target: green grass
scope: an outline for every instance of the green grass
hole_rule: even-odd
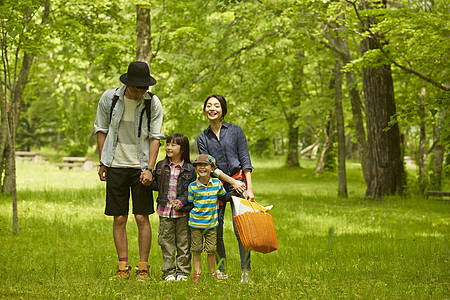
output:
[[[252,285],[240,285],[239,254],[231,223],[231,211],[227,211],[225,226],[225,242],[229,259],[230,280],[223,282],[204,281],[199,283],[167,283],[160,280],[161,254],[157,241],[158,218],[155,214],[151,216],[153,239],[150,255],[151,281],[143,283],[135,281],[134,275],[129,281],[117,282],[107,280],[115,271],[117,261],[112,235],[112,218],[104,216],[104,183],[100,182],[95,171],[58,170],[51,164],[18,163],[19,235],[12,233],[12,212],[11,197],[0,196],[0,298],[45,299],[136,299],[149,298],[172,299],[229,299],[240,298],[263,299],[336,299],[448,299],[450,294],[449,241],[450,203],[414,197],[404,198],[392,197],[380,202],[363,199],[365,187],[357,164],[348,163],[349,199],[337,198],[336,174],[326,173],[318,176],[313,173],[313,162],[302,162],[302,169],[282,168],[280,162],[256,161],[253,176],[256,200],[264,205],[274,204],[272,211],[279,241],[279,250],[268,254],[252,253]],[[138,264],[137,231],[134,219],[130,216],[128,227],[130,264]],[[206,258],[201,266],[206,273]],[[448,186],[448,179],[443,183]]]

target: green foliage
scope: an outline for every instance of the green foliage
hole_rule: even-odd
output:
[[[85,154],[87,149],[91,142],[91,136],[92,124],[95,117],[97,102],[106,87],[111,88],[119,85],[118,76],[110,77],[109,73],[115,74],[125,72],[129,62],[134,55],[126,45],[133,43],[132,27],[129,23],[132,15],[132,5],[108,0],[104,1],[81,1],[64,3],[53,2],[52,18],[57,16],[57,20],[51,18],[49,25],[54,32],[47,37],[46,44],[41,47],[41,55],[37,57],[30,76],[30,82],[25,92],[25,103],[21,117],[21,124],[28,124],[28,131],[19,129],[17,138],[21,147],[37,147],[44,146],[49,144],[69,153]],[[24,138],[31,133],[35,136],[35,141]],[[120,15],[121,11],[129,14]]]
[[[285,155],[289,123],[299,129],[301,149],[322,137],[323,118],[332,112],[334,91],[330,86],[336,53],[325,47],[329,36],[344,38],[348,43],[353,60],[345,67],[360,76],[360,68],[395,62],[439,83],[446,83],[446,73],[449,68],[449,27],[446,17],[450,5],[445,1],[420,2],[416,1],[391,1],[387,9],[379,7],[359,12],[361,17],[374,16],[379,22],[369,30],[361,31],[358,16],[349,1],[325,0],[321,1],[297,0],[265,1],[204,1],[200,0],[178,1],[155,0],[150,2],[101,0],[97,1],[52,1],[49,19],[45,25],[40,24],[44,10],[44,1],[19,0],[15,2],[5,0],[0,13],[2,27],[8,38],[9,58],[19,69],[23,51],[28,50],[36,53],[24,99],[17,139],[20,150],[52,145],[62,152],[82,153],[95,142],[91,135],[97,102],[104,90],[120,86],[119,77],[135,58],[136,38],[136,4],[151,8],[151,39],[152,51],[151,72],[158,82],[152,90],[162,100],[164,112],[163,133],[182,132],[189,136],[193,150],[196,136],[209,125],[202,111],[203,100],[212,93],[223,94],[228,101],[229,113],[225,120],[240,125],[244,130],[254,156]],[[420,89],[426,88],[425,108],[428,144],[431,145],[432,128],[439,116],[445,115],[444,125],[448,123],[448,94],[414,74],[393,66],[393,73],[398,114],[394,117],[411,142],[408,155],[414,155],[417,127],[420,117],[418,113]],[[378,50],[367,52],[360,58],[359,41],[371,35],[384,45],[385,54]],[[346,90],[343,90],[347,134],[353,135],[352,113]],[[442,144],[449,145],[450,134],[446,126],[441,133]]]

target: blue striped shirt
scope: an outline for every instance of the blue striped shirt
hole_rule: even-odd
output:
[[[218,227],[218,196],[222,196],[226,194],[226,192],[220,180],[216,178],[211,178],[206,186],[198,181],[192,182],[188,188],[188,201],[193,202],[194,206],[189,215],[189,226],[194,228],[207,229]]]

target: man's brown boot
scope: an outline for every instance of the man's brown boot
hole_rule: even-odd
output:
[[[147,262],[139,262],[138,265],[138,269],[136,272],[137,279],[140,281],[145,281],[149,280],[149,267]]]
[[[118,264],[118,269],[116,275],[110,277],[110,280],[118,280],[129,279],[131,272],[131,266],[128,265],[127,262],[121,261]]]

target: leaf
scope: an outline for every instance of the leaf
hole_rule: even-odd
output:
[[[438,113],[438,110],[436,109],[430,109],[430,113],[431,113],[433,117]]]

